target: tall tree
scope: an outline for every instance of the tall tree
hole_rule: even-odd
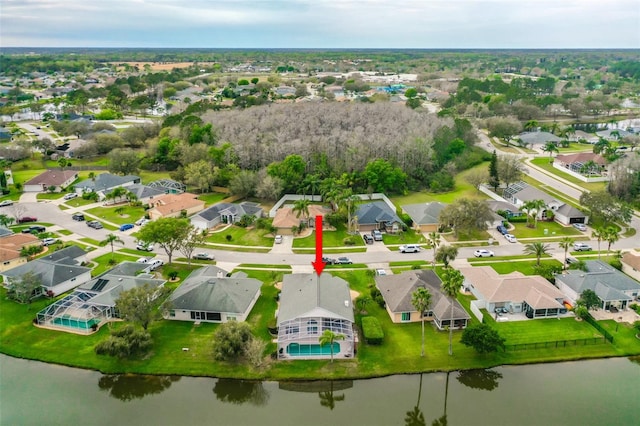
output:
[[[560,241],[559,245],[564,251],[564,258],[563,269],[566,269],[567,265],[568,250],[570,249],[575,241],[575,240],[570,237],[565,237]]]
[[[346,337],[342,334],[336,333],[329,329],[325,329],[319,339],[320,346],[322,347],[328,344],[330,347],[331,359],[331,363],[333,363],[334,351],[333,345],[336,340],[344,340]]]
[[[188,260],[188,264],[191,265],[192,255],[196,248],[202,245],[206,242],[207,231],[203,231],[190,224],[187,231],[185,231],[186,237],[181,243],[178,247],[178,249]]]
[[[494,191],[496,191],[500,184],[500,179],[498,173],[498,159],[495,149],[492,154],[489,166],[489,185],[494,188]]]
[[[507,188],[512,183],[520,181],[525,169],[524,165],[520,157],[515,155],[502,155],[498,157],[497,167],[499,178]]]
[[[549,156],[550,162],[554,162],[552,160],[552,156],[554,152],[557,153],[559,152],[557,145],[553,142],[547,142],[545,146],[541,149],[545,152],[549,152]]]
[[[579,200],[581,205],[590,212],[590,222],[620,223],[627,224],[631,221],[632,215],[632,209],[625,203],[619,200],[607,192],[603,190],[599,191],[583,192]]]
[[[592,233],[592,238],[596,238],[597,239],[598,249],[598,259],[601,259],[600,246],[602,240],[605,239],[606,233],[606,231],[604,227],[598,227],[594,229]]]
[[[458,237],[459,233],[468,234],[478,231],[484,231],[488,227],[487,223],[493,218],[493,214],[484,200],[476,199],[459,198],[452,203],[448,205],[440,212],[439,219],[440,226],[445,227],[452,227],[454,232],[454,236]]]
[[[454,260],[458,253],[458,248],[454,246],[450,245],[444,245],[439,247],[436,253],[435,260],[443,263],[445,268],[449,269],[450,262]]]
[[[608,255],[610,255],[611,247],[614,243],[618,241],[620,237],[617,229],[612,226],[607,226],[609,227],[604,228],[604,232],[603,239],[608,242],[607,249]]]
[[[304,199],[299,199],[294,201],[292,211],[296,214],[297,219],[302,215],[306,225],[310,224],[309,223],[309,206],[311,203],[311,199],[302,198]]]
[[[465,346],[472,347],[479,353],[484,353],[495,352],[500,348],[505,348],[505,339],[499,335],[497,331],[487,324],[474,324],[465,329],[462,335],[461,341]]]
[[[42,285],[42,281],[41,276],[32,272],[28,272],[18,277],[10,277],[7,284],[7,297],[21,303],[30,303],[37,291]]]
[[[422,287],[418,287],[412,294],[411,302],[415,309],[419,312],[421,321],[422,340],[421,353],[421,357],[424,357],[425,347],[424,322],[424,315],[429,309],[431,305],[431,294],[428,289]]]
[[[525,245],[524,252],[526,254],[534,255],[537,259],[536,266],[540,266],[540,261],[542,256],[548,255],[551,248],[548,244],[546,244],[539,242],[534,242],[529,244]],[[566,264],[566,259],[565,262]]]
[[[433,251],[432,267],[435,268],[436,256],[437,249],[441,242],[441,238],[439,233],[435,231],[433,231],[427,235],[427,239]]]
[[[125,320],[141,326],[145,330],[147,330],[151,322],[157,319],[161,318],[161,312],[158,308],[159,303],[168,295],[169,289],[167,288],[153,286],[147,283],[140,287],[136,287],[129,290],[122,291],[119,295],[116,301],[116,308],[122,318]]]
[[[185,239],[189,238],[190,223],[187,219],[173,218],[161,218],[150,222],[141,229],[137,234],[138,240],[148,243],[156,243],[163,248],[169,259],[169,264],[172,263],[173,252],[181,247]]]
[[[108,243],[111,247],[112,255],[112,261],[114,258],[114,243],[119,243],[123,245],[125,244],[124,241],[117,236],[111,233],[110,232],[105,239],[101,241],[102,246],[103,245],[107,245]]]
[[[450,299],[450,311],[449,334],[449,355],[453,355],[452,344],[452,335],[454,324],[453,312],[454,306],[454,302],[464,281],[464,278],[460,271],[453,269],[446,269],[443,273],[441,288],[443,293]]]

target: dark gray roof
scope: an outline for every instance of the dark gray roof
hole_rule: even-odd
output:
[[[545,144],[548,142],[560,142],[562,139],[555,135],[551,133],[547,132],[528,132],[522,133],[516,137],[523,142],[529,144]]]
[[[438,276],[431,270],[418,270],[414,271],[408,271],[398,274],[375,277],[376,285],[382,294],[389,309],[394,313],[405,312],[415,312],[411,299],[413,292],[419,287],[428,289],[431,294],[431,310],[440,321],[451,319],[451,304],[449,299],[442,293],[440,288],[442,282]],[[456,299],[453,305],[453,319],[470,319],[469,315]]]
[[[57,262],[63,259],[70,259],[75,260],[87,254],[80,246],[72,245],[56,251],[39,259],[50,261]]]
[[[14,232],[5,227],[0,226],[0,237],[11,235],[15,234],[14,233]]]
[[[140,177],[132,175],[121,176],[108,173],[104,173],[97,176],[94,181],[91,179],[84,180],[74,186],[79,188],[90,189],[97,192],[106,190],[117,187],[129,182],[140,183]]]
[[[599,260],[586,260],[587,272],[576,270],[569,270],[562,274],[555,275],[556,280],[563,283],[579,294],[588,289],[594,291],[604,301],[611,300],[630,300],[630,297],[621,292],[628,291],[640,290],[640,283],[634,280],[606,263]],[[611,297],[618,297],[620,298],[611,299]]]
[[[352,303],[348,283],[342,279],[331,275],[325,272],[318,277],[316,273],[308,274],[288,274],[283,277],[282,289],[278,314],[278,323],[298,318],[314,317],[344,319],[353,322],[354,318]]]
[[[223,270],[213,267],[206,267],[195,271],[177,288],[169,298],[172,309],[176,309],[243,314],[250,308],[252,300],[259,294],[262,284],[259,280],[238,275],[226,277]]]
[[[414,223],[419,225],[428,224],[435,224],[439,223],[439,218],[440,212],[448,205],[440,202],[431,202],[429,203],[424,203],[407,205],[403,205],[402,208],[411,218]]]
[[[568,204],[564,204],[557,209],[557,213],[559,213],[567,217],[586,217],[585,213],[584,213],[572,206]]]
[[[193,217],[201,217],[208,221],[212,220],[218,217],[222,214],[234,215],[241,218],[244,214],[250,215],[254,215],[263,209],[256,204],[257,203],[243,202],[238,204],[222,202],[214,205],[200,212]]]
[[[519,208],[511,203],[506,201],[496,200],[487,200],[487,203],[490,209],[494,212],[500,211],[501,210],[508,211],[512,213],[519,213]]]
[[[80,289],[90,292],[95,291],[96,295],[90,299],[91,304],[96,304],[114,307],[121,292],[146,285],[153,287],[161,287],[166,281],[162,279],[156,279],[144,274],[135,276],[112,274],[110,271],[97,277],[78,287]]]
[[[37,259],[8,270],[1,273],[7,277],[18,278],[28,272],[32,273],[39,277],[44,287],[53,288],[58,285],[73,278],[78,277],[92,270],[89,268],[66,263],[70,261],[70,258],[65,258],[58,262]]]
[[[162,188],[156,188],[150,187],[146,185],[137,184],[133,184],[126,187],[126,189],[136,195],[137,199],[142,199],[165,194],[167,192]]]
[[[403,222],[396,214],[394,210],[393,212],[384,201],[376,201],[357,206],[359,207],[355,215],[358,217],[358,223],[361,225],[369,225],[383,223]]]
[[[547,204],[557,201],[554,197],[532,186],[526,185],[520,190],[513,193],[515,197],[522,201],[543,200]]]
[[[107,274],[127,276],[135,276],[142,272],[148,265],[141,263],[129,261],[124,261],[117,265],[113,268],[107,271],[100,275],[100,277]]]

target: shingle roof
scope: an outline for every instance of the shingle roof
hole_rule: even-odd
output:
[[[440,202],[431,202],[429,203],[421,203],[417,204],[403,205],[402,208],[411,218],[414,223],[419,225],[438,224],[440,212],[448,205]]]
[[[135,184],[127,186],[127,190],[135,194],[138,199],[142,199],[159,196],[166,193],[163,189],[155,188],[145,185],[138,184]]]
[[[592,161],[600,165],[606,165],[607,163],[606,159],[600,155],[590,152],[582,152],[578,153],[559,155],[556,156],[556,161],[562,162],[568,164],[577,163],[575,162],[584,163]]]
[[[564,273],[555,276],[556,280],[565,284],[579,294],[588,289],[595,291],[598,296],[609,297],[613,294],[604,288],[612,289],[620,292],[627,291],[640,290],[640,284],[636,281],[614,268],[604,262],[597,260],[587,260],[586,265],[588,272],[577,270],[569,270]],[[629,300],[628,296],[624,295],[624,298],[614,300]]]
[[[621,259],[621,262],[626,264],[636,270],[640,270],[640,254],[639,254],[635,252],[626,252]]]
[[[355,321],[348,283],[342,279],[331,275],[325,272],[318,277],[315,273],[311,274],[284,274],[278,316],[278,323],[298,318],[315,317],[346,319],[351,322]]]
[[[75,245],[71,245],[71,246],[58,250],[48,255],[41,258],[41,259],[50,261],[57,262],[63,259],[72,259],[74,260],[87,254],[81,247]]]
[[[199,206],[204,209],[205,201],[197,199],[197,195],[184,192],[186,193],[174,194],[166,194],[155,198],[151,201],[154,210],[163,215],[165,215],[190,209]]]
[[[113,274],[109,271],[95,278],[80,286],[79,289],[90,291],[98,291],[97,295],[91,298],[90,303],[114,307],[121,292],[146,285],[153,287],[161,287],[166,281],[162,279],[156,279],[152,278],[147,275],[142,275],[134,276]],[[95,289],[97,284],[100,289]]]
[[[557,201],[554,197],[534,187],[527,185],[520,190],[513,193],[515,197],[522,201],[528,201],[541,199],[547,204]]]
[[[78,171],[68,170],[48,170],[35,177],[24,183],[24,185],[32,185],[43,184],[47,186],[58,186],[77,175]]]
[[[97,176],[94,181],[90,179],[85,180],[77,184],[76,187],[90,189],[97,192],[106,190],[117,187],[129,182],[140,182],[140,177],[132,175],[120,176],[109,173],[104,173]]]
[[[358,217],[358,223],[361,225],[369,225],[381,223],[396,222],[403,222],[389,207],[384,201],[376,201],[360,205],[355,215]]]
[[[20,277],[26,273],[31,272],[40,278],[44,287],[52,288],[59,284],[91,271],[91,269],[85,267],[73,265],[66,263],[64,258],[61,262],[53,262],[40,259],[37,259],[3,272],[2,274],[6,276],[15,278]]]
[[[174,291],[169,300],[173,309],[199,310],[203,311],[245,314],[252,301],[260,291],[262,283],[256,279],[235,275],[227,277],[222,273],[218,274],[214,268],[201,268],[201,271],[195,271]]]
[[[256,203],[244,202],[237,204],[223,202],[214,205],[204,210],[193,216],[194,217],[201,217],[208,221],[212,220],[223,214],[228,214],[240,217],[246,214],[253,215],[262,210]]]
[[[545,144],[548,142],[560,142],[562,139],[555,135],[551,133],[547,132],[528,132],[522,133],[516,137],[526,144]]]

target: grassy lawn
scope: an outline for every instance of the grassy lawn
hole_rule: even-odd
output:
[[[198,199],[204,201],[207,206],[210,205],[215,204],[228,197],[230,195],[228,194],[221,193],[213,192],[215,193],[198,194]]]
[[[14,183],[24,183],[33,178],[39,175],[45,171],[41,166],[35,169],[31,168],[27,169],[21,169],[15,165],[12,167],[12,171],[13,179]]]
[[[72,235],[73,233],[74,232],[64,229],[62,229],[57,231],[58,233],[65,236]]]
[[[365,243],[361,236],[358,234],[354,235],[350,235],[346,232],[346,228],[344,226],[340,226],[334,231],[323,231],[322,235],[323,243],[323,247],[332,248],[330,247],[360,246],[364,247]],[[313,232],[309,235],[301,238],[299,237],[294,238],[293,243],[293,248],[315,248],[315,232]],[[355,244],[346,245],[344,239],[348,238]]]
[[[73,199],[67,201],[66,200],[64,204],[71,207],[81,207],[86,206],[90,204],[94,204],[96,202],[92,200],[83,199],[82,197],[77,197]]]
[[[136,261],[139,256],[135,257],[122,253],[115,251],[112,253],[108,253],[95,258],[93,262],[97,263],[97,265],[92,271],[92,276],[97,276],[108,270],[114,266],[110,262],[113,258],[117,264],[124,261]]]
[[[418,233],[412,229],[407,230],[396,234],[391,234],[383,233],[383,242],[390,245],[411,244],[423,244],[427,242],[426,238],[424,237],[422,233]]]
[[[37,200],[56,200],[62,198],[67,193],[63,192],[56,192],[52,193],[38,193],[36,196]]]
[[[531,228],[526,225],[526,223],[511,223],[516,229],[508,231],[520,239],[531,238],[554,237],[570,236],[571,237],[582,237],[587,235],[571,226],[564,226],[556,222],[541,222],[539,221],[536,228]],[[545,234],[545,229],[548,232]]]
[[[123,204],[112,207],[97,207],[87,210],[86,213],[90,214],[100,219],[108,221],[120,225],[129,223],[133,223],[145,215],[145,211],[143,207],[134,207],[127,204]],[[124,209],[121,214],[115,213],[118,208]]]
[[[472,232],[466,233],[461,232],[456,236],[452,233],[441,234],[441,236],[449,242],[454,243],[458,242],[462,243],[470,241],[483,241],[486,245],[486,243],[492,236],[486,231],[473,230]]]
[[[291,266],[287,265],[277,265],[273,264],[269,265],[259,264],[243,263],[239,265],[236,267],[240,269],[244,268],[248,268],[263,269],[268,270],[275,269],[286,270],[290,271],[291,270]]]
[[[559,319],[554,318],[544,319],[539,319],[528,321],[517,321],[495,322],[491,324],[506,340],[506,344],[514,344],[544,342],[560,340],[600,337],[602,335],[586,321],[576,321],[575,318],[568,317]]]
[[[267,231],[268,230],[253,228],[244,228],[234,225],[232,225],[221,231],[210,233],[207,239],[208,242],[220,244],[237,245],[247,247],[251,246],[262,247],[271,247],[274,243],[274,236]]]
[[[488,262],[482,266],[491,266],[494,270],[500,274],[506,274],[517,271],[522,273],[525,275],[536,275],[535,269],[536,259],[531,259],[529,260],[520,260],[497,262]],[[562,267],[562,263],[554,259],[547,260],[541,260],[541,265],[546,265],[558,267]]]
[[[507,261],[528,260],[532,260],[532,256],[528,254],[522,254],[524,255],[506,256],[482,257],[473,257],[466,259],[470,263],[486,263],[484,262],[491,263],[497,261]],[[550,255],[545,255],[540,259],[550,258]]]
[[[540,168],[551,174],[555,175],[568,181],[578,185],[585,189],[592,191],[596,191],[604,189],[606,186],[606,182],[585,182],[568,173],[562,171],[554,167],[552,163],[549,162],[549,157],[548,156],[544,157],[537,157],[531,160],[531,163]]]

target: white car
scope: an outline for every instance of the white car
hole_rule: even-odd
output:
[[[145,218],[141,218],[135,222],[135,225],[139,226],[143,226],[147,224],[150,220]]]
[[[142,251],[153,251],[154,247],[153,244],[147,244],[143,242],[138,242],[136,246],[136,249]]]
[[[517,243],[517,241],[516,237],[512,234],[505,234],[504,236],[507,241],[513,243]]]
[[[54,238],[46,238],[42,240],[42,245],[44,246],[48,246],[54,244],[58,242],[58,240]]]
[[[387,275],[387,271],[386,273],[385,269],[376,269],[375,272],[376,275],[379,276],[385,276]]]
[[[274,240],[275,244],[281,244],[283,241],[283,236],[281,235],[276,235]]]
[[[401,245],[398,250],[402,253],[416,253],[420,251],[420,246],[418,245],[412,244],[409,244],[405,245]]]
[[[9,206],[13,205],[15,203],[11,200],[5,200],[1,202],[0,203],[0,207]]]
[[[583,232],[587,230],[586,226],[584,224],[580,223],[575,223],[574,222],[573,227]]]
[[[70,200],[75,198],[78,197],[78,194],[74,192],[73,193],[69,193],[64,196],[64,200]]]
[[[149,266],[145,269],[149,271],[149,272],[154,270],[163,265],[164,264],[162,260],[158,259],[154,259],[147,262],[147,263]]]
[[[494,256],[494,252],[489,250],[483,249],[477,249],[479,250],[475,250],[474,255],[476,257],[492,257]]]
[[[202,253],[197,253],[193,255],[193,259],[204,260],[214,260],[214,256],[210,254],[205,252],[200,252]]]

